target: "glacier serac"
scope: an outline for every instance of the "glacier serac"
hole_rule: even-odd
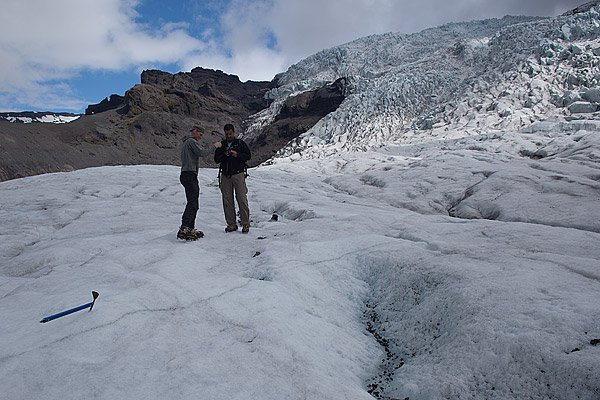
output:
[[[273,102],[270,108],[249,118],[246,138],[258,134],[261,127],[274,119],[286,98],[316,88],[340,78],[348,78],[349,94],[337,110],[329,114],[308,131],[279,151],[274,162],[327,156],[343,151],[362,151],[386,145],[391,142],[408,144],[441,139],[450,139],[493,131],[520,130],[538,121],[549,120],[562,121],[579,118],[582,112],[593,119],[600,101],[596,87],[600,81],[600,35],[598,7],[586,7],[587,11],[550,18],[513,17],[449,24],[410,35],[393,33],[370,36],[320,52],[294,65],[276,77],[281,86],[267,94]]]

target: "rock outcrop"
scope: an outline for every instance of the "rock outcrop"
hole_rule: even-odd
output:
[[[85,113],[86,115],[90,115],[118,108],[122,106],[124,102],[124,97],[116,94],[111,94],[110,98],[106,98],[97,104],[90,105],[86,108]]]
[[[261,132],[248,138],[248,143],[257,157],[262,160],[266,160],[290,141],[300,136],[311,128],[322,118],[337,109],[345,98],[348,84],[346,78],[341,78],[330,84],[326,85],[319,89],[303,92],[297,95],[288,97],[284,102],[273,122],[263,127]]]
[[[237,76],[202,68],[195,68],[190,72],[173,74],[156,70],[144,71],[141,75],[141,82],[126,92],[124,96],[112,95],[99,103],[88,107],[85,115],[70,123],[61,125],[36,123],[18,124],[0,121],[0,181],[42,173],[64,171],[94,166],[130,164],[179,164],[179,143],[193,125],[203,125],[206,131],[202,146],[209,147],[223,136],[222,129],[226,123],[232,123],[243,136],[247,118],[270,106],[267,93],[277,87],[277,82],[241,82]],[[248,166],[255,166],[266,160],[289,141],[308,130],[321,118],[338,107],[345,95],[345,81],[341,79],[332,84],[288,98],[277,119],[263,127],[265,132],[259,132],[259,140],[248,140],[254,156]],[[216,167],[211,156],[201,160],[202,167]]]

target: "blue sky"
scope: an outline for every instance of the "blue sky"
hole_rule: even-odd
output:
[[[391,32],[409,33],[445,23],[512,15],[557,15],[584,2],[580,0],[421,0],[210,0],[203,1],[177,0],[2,0],[0,17],[0,111],[56,111],[82,113],[89,104],[93,104],[114,93],[122,95],[140,81],[140,71],[155,68],[174,73],[200,66],[238,75],[241,80],[269,80],[296,62],[321,50],[372,34]]]

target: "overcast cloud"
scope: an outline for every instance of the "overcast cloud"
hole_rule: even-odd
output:
[[[445,23],[510,15],[556,15],[585,2],[574,0],[303,0],[232,0],[217,19],[183,15],[180,21],[167,21],[158,29],[150,29],[136,11],[141,0],[2,0],[0,17],[0,111],[27,104],[44,109],[70,108],[79,109],[84,105],[69,85],[69,79],[93,70],[119,71],[135,69],[139,71],[164,65],[179,65],[183,71],[199,66],[218,69],[238,75],[243,80],[268,80],[294,63],[320,50],[372,34],[390,32],[410,33]],[[195,27],[193,21],[213,21],[214,25]],[[200,38],[192,36],[191,31],[203,32]]]

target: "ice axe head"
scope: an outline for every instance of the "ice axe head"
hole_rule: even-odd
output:
[[[89,311],[91,311],[97,298],[99,297],[99,293],[95,291],[92,291],[93,300],[91,304],[90,305]]]

